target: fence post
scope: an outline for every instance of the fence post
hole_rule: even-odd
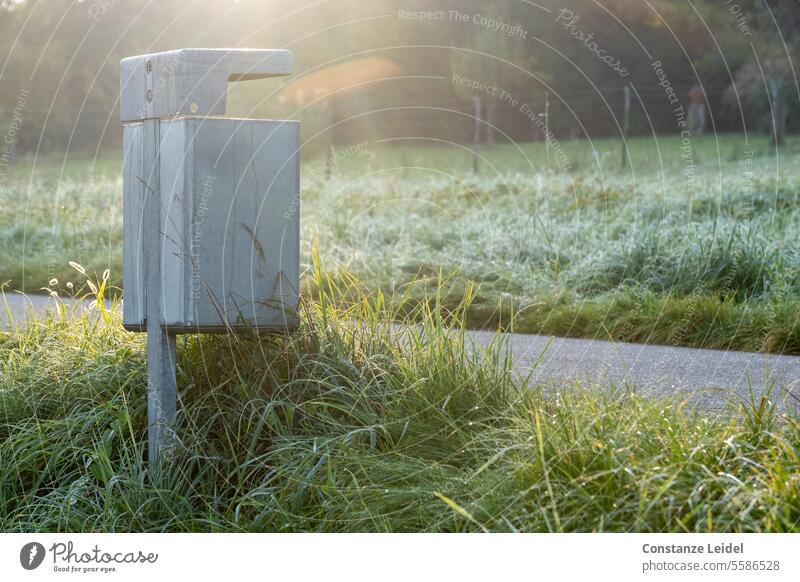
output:
[[[486,112],[486,125],[485,127],[486,143],[489,148],[493,148],[495,144],[495,135],[494,131],[495,121],[495,113],[496,103],[488,103],[485,108]]]
[[[783,144],[784,124],[782,106],[782,90],[784,82],[782,78],[773,78],[768,81],[771,95],[772,109],[773,133],[773,144],[777,147]]]
[[[549,125],[549,92],[545,92],[545,110],[544,114],[545,138],[546,164],[546,172],[549,173],[550,148]]]
[[[481,119],[482,108],[481,104],[481,100],[479,96],[473,96],[472,98],[474,111],[474,121],[473,142],[472,165],[473,173],[478,174],[479,172],[479,163],[478,154],[480,141]]]
[[[325,177],[326,181],[331,180],[334,162],[334,149],[335,145],[334,134],[335,117],[334,108],[330,98],[329,98],[324,101],[325,122],[327,126],[328,140],[328,147],[326,148],[325,165]]]
[[[624,97],[623,130],[622,146],[621,151],[621,166],[624,170],[627,164],[627,141],[629,128],[631,97],[631,91],[630,86],[626,85],[623,87]]]

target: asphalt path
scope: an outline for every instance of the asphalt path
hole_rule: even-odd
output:
[[[731,404],[748,401],[766,394],[781,407],[797,408],[800,403],[800,357],[652,345],[644,345],[595,340],[556,338],[534,335],[513,334],[506,338],[505,347],[512,350],[512,360],[515,371],[521,375],[529,376],[532,383],[554,388],[568,384],[581,384],[594,389],[611,386],[634,391],[646,396],[676,398],[710,412],[722,412],[730,409]],[[27,296],[16,293],[6,293],[0,302],[0,329],[6,330],[33,315],[56,309],[61,301],[69,308],[90,309],[88,303],[36,295]],[[477,348],[490,344],[495,336],[490,332],[473,331],[469,334],[470,342]]]
[[[733,405],[766,395],[781,408],[788,407],[797,409],[800,402],[800,357],[794,356],[627,343],[593,340],[514,334],[507,338],[515,371],[530,377],[531,382],[557,388],[567,383],[578,383],[589,387],[608,386],[632,390],[646,396],[678,399],[708,411],[725,412]],[[472,332],[471,336],[477,345],[488,345],[495,335],[487,332]]]

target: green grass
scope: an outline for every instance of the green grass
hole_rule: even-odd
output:
[[[800,524],[800,420],[779,414],[768,398],[731,404],[729,416],[706,419],[682,402],[644,399],[623,387],[564,387],[557,393],[545,391],[513,375],[501,339],[479,354],[467,348],[463,328],[475,290],[469,286],[457,309],[448,310],[433,297],[429,303],[368,292],[353,279],[344,290],[320,275],[313,281],[315,298],[304,301],[301,329],[290,337],[205,336],[181,337],[178,350],[179,436],[160,469],[146,467],[146,379],[143,335],[123,332],[117,309],[92,316],[61,313],[0,335],[0,531],[799,531]],[[388,324],[399,319],[419,324],[401,330]]]
[[[719,348],[800,354],[800,246],[800,206],[800,141],[793,139],[777,153],[763,137],[724,135],[693,138],[690,166],[677,136],[631,139],[629,145],[631,166],[624,171],[619,168],[620,143],[616,140],[569,140],[550,148],[550,171],[545,171],[546,151],[542,143],[506,144],[481,149],[481,173],[472,175],[470,154],[458,146],[435,147],[421,140],[367,143],[355,148],[339,147],[332,181],[325,181],[322,160],[312,158],[304,163],[302,202],[302,264],[309,267],[311,242],[317,239],[331,278],[357,277],[369,289],[391,295],[412,281],[446,275],[443,303],[457,306],[468,284],[479,287],[466,319],[468,326],[495,328],[509,311],[517,312],[517,331]],[[0,208],[0,274],[10,288],[36,292],[56,278],[59,290],[75,277],[69,261],[78,262],[97,275],[110,267],[113,286],[121,284],[121,185],[117,159],[103,158],[89,171],[89,160],[22,162],[6,184],[7,201]],[[423,300],[420,290],[411,299]]]

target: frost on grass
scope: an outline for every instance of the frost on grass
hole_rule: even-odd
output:
[[[468,160],[445,148],[370,148],[370,156],[354,156],[333,169],[333,179],[326,181],[318,160],[307,161],[302,190],[302,264],[308,268],[314,240],[332,278],[356,277],[369,291],[404,295],[408,282],[445,277],[443,302],[457,304],[469,283],[478,285],[476,300],[468,316],[469,326],[494,328],[508,323],[508,312],[516,312],[516,331],[759,351],[800,353],[800,253],[796,244],[800,234],[798,154],[792,142],[781,152],[779,177],[771,151],[754,138],[748,147],[761,149],[745,161],[740,136],[711,136],[694,140],[696,173],[689,189],[673,138],[637,139],[628,143],[634,165],[624,172],[618,169],[616,140],[565,143],[571,169],[543,171],[543,144],[519,144],[524,155],[513,145],[500,145],[484,153],[491,162],[477,177],[470,173]],[[29,181],[25,174],[9,180],[9,203],[0,209],[0,272],[13,290],[25,283],[28,291],[43,288],[51,277],[65,282],[75,275],[68,261],[78,261],[93,280],[110,267],[109,288],[121,286],[121,203],[119,174],[105,169],[89,180],[85,170],[68,169]],[[25,224],[19,221],[16,209],[29,205]]]

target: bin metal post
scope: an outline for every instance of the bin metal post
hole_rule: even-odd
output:
[[[145,272],[145,288],[146,310],[150,317],[146,318],[147,348],[148,457],[149,463],[155,464],[162,452],[169,450],[177,404],[176,373],[176,337],[161,325],[163,309],[161,256],[164,250],[161,236],[143,237]],[[146,185],[143,211],[146,223],[155,227],[155,232],[164,232],[161,224],[159,154],[159,119],[146,119],[143,123],[144,140],[143,163]]]

